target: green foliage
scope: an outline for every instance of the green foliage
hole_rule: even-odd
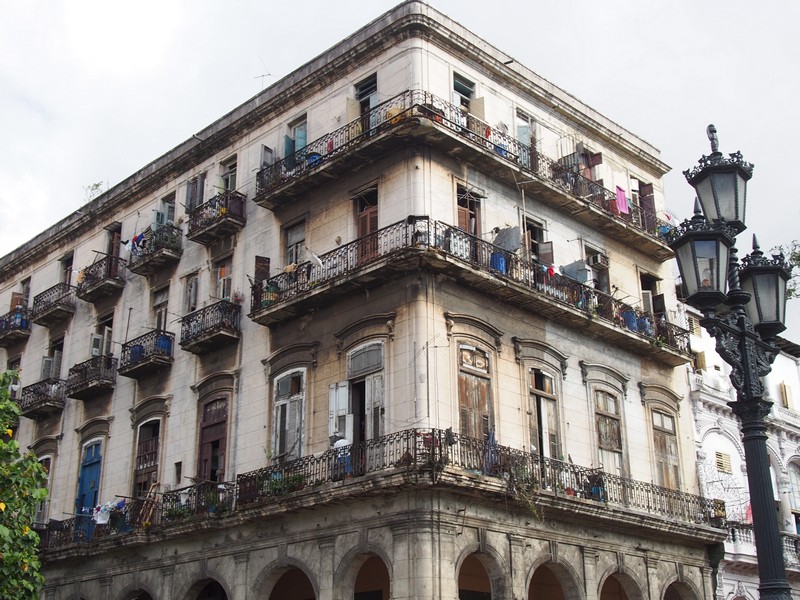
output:
[[[775,255],[779,251],[783,253],[790,267],[791,277],[787,284],[787,299],[795,298],[800,296],[800,241],[796,240],[788,244],[776,247],[772,251]]]
[[[33,453],[21,455],[19,444],[13,437],[13,429],[18,423],[20,411],[16,403],[9,398],[8,390],[14,373],[6,372],[0,375],[0,598],[35,599],[45,580],[40,572],[41,564],[38,556],[39,536],[31,527],[37,504],[47,498],[46,472]]]

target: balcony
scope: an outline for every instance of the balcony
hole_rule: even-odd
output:
[[[59,283],[34,297],[31,313],[31,319],[33,323],[48,327],[61,323],[71,318],[76,309],[76,288],[65,283]]]
[[[6,348],[29,337],[31,329],[30,324],[31,323],[28,309],[19,306],[10,312],[4,315],[0,316],[0,347]]]
[[[106,551],[117,546],[99,547],[94,543],[109,535],[147,533],[152,527],[162,539],[190,534],[213,527],[241,526],[251,520],[379,494],[390,494],[402,489],[422,492],[433,487],[450,489],[462,495],[496,500],[510,512],[527,510],[532,503],[547,509],[549,518],[560,518],[595,525],[649,532],[663,536],[668,528],[671,535],[708,542],[721,542],[726,535],[724,502],[614,475],[599,470],[555,460],[441,430],[410,429],[393,433],[361,444],[328,451],[238,475],[236,482],[206,482],[162,493],[160,502],[146,500],[126,501],[126,506],[110,519],[106,529],[79,526],[84,517],[51,523],[42,531],[44,560]],[[131,535],[126,543],[150,543],[150,537]]]
[[[208,246],[220,238],[237,232],[243,228],[246,222],[245,210],[246,196],[240,193],[232,191],[226,191],[218,194],[213,198],[194,209],[189,217],[187,238],[198,243]]]
[[[66,383],[61,379],[49,378],[22,388],[20,400],[18,400],[22,416],[36,420],[48,417],[53,414],[59,413],[64,409],[65,397],[64,388]]]
[[[134,238],[128,269],[134,273],[145,276],[150,275],[168,266],[176,264],[180,260],[182,253],[182,229],[171,225],[161,225],[154,229],[150,226],[142,233],[140,237]]]
[[[202,354],[222,345],[238,342],[240,335],[241,306],[224,300],[191,313],[182,318],[181,325],[181,338],[180,345],[184,350],[197,354]]]
[[[527,260],[452,226],[424,217],[410,217],[320,256],[322,267],[304,262],[292,273],[282,273],[251,288],[251,320],[266,326],[281,323],[313,310],[328,307],[339,298],[347,297],[365,285],[400,277],[410,269],[424,268],[451,276],[456,280],[497,300],[520,307],[641,355],[650,357],[671,366],[683,365],[688,359],[689,332],[588,286],[561,275],[539,263]]]
[[[125,286],[124,271],[126,261],[115,256],[105,256],[91,265],[81,270],[78,275],[77,297],[93,303],[102,298],[118,293]]]
[[[88,400],[109,392],[114,388],[116,380],[118,359],[108,356],[100,355],[75,365],[69,370],[65,392],[67,396],[81,400]]]
[[[416,143],[424,143],[468,163],[515,188],[523,180],[527,193],[588,225],[661,261],[669,260],[674,255],[663,238],[673,226],[639,206],[619,207],[615,193],[582,176],[576,166],[550,158],[473,116],[462,112],[461,108],[424,91],[409,90],[377,106],[367,114],[312,142],[294,154],[258,172],[255,202],[268,210],[277,210],[340,177],[382,158],[392,151]]]
[[[137,378],[169,368],[173,364],[174,333],[160,330],[153,330],[141,336],[131,340],[123,344],[118,373],[124,377]]]

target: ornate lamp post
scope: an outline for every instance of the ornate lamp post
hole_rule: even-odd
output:
[[[670,245],[675,252],[682,278],[688,291],[687,303],[699,309],[705,317],[699,322],[716,340],[716,351],[733,368],[730,377],[738,398],[729,404],[741,423],[758,561],[760,598],[790,600],[791,589],[786,578],[781,537],[778,529],[766,442],[766,421],[773,402],[765,400],[761,378],[770,372],[772,363],[779,352],[773,338],[784,329],[786,288],[789,272],[783,256],[764,257],[754,237],[754,251],[739,263],[734,238],[745,229],[746,184],[752,175],[753,165],[744,161],[739,151],[726,157],[719,152],[715,126],[709,125],[707,131],[713,153],[701,158],[698,166],[683,173],[697,194],[694,217],[680,225],[673,233]]]

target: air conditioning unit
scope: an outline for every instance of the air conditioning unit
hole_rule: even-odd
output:
[[[587,262],[589,266],[594,267],[600,267],[609,268],[609,260],[608,256],[604,254],[598,253],[589,256]]]

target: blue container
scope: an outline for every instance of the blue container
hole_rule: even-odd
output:
[[[505,255],[499,252],[492,252],[490,259],[490,268],[503,274],[506,274],[506,259]]]

